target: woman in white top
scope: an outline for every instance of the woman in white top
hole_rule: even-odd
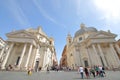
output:
[[[83,75],[84,69],[81,65],[79,68],[80,75],[81,73],[81,77],[83,80]]]

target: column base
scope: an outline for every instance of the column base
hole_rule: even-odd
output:
[[[5,66],[1,66],[1,70],[6,70],[6,67]]]

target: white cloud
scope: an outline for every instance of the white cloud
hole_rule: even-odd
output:
[[[48,15],[46,11],[42,8],[40,4],[37,0],[33,0],[33,1],[37,7],[38,9],[39,7],[39,10],[44,17],[57,24],[56,20],[52,18],[52,17]]]
[[[28,25],[30,26],[30,24],[22,9],[21,8],[15,0],[8,0],[7,4],[6,5],[7,9],[11,12],[12,16],[15,18],[18,23],[20,23],[21,26]]]
[[[79,16],[80,14],[81,2],[81,0],[75,0],[75,3],[77,11],[77,15]]]
[[[119,19],[120,21],[120,4],[119,6],[120,0],[93,0],[93,4],[94,3],[96,8],[101,11],[102,17],[102,19],[104,19],[109,22],[110,21],[114,21],[114,19],[116,23]]]
[[[54,9],[60,9],[61,7],[61,0],[50,0],[51,4]]]
[[[35,0],[33,0],[34,4],[36,5],[40,12],[44,17],[52,22],[65,28],[66,26],[65,25],[60,23],[48,14],[41,6],[39,1]]]
[[[98,11],[97,13],[101,14],[100,15],[100,20],[103,21],[104,25],[102,26],[101,27],[102,30],[106,30],[110,29],[111,31],[112,32],[119,35],[118,36],[117,38],[120,38],[119,34],[120,34],[119,28],[120,18],[120,3],[119,5],[120,1],[120,0],[92,0],[95,6]]]

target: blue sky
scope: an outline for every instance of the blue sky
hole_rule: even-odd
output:
[[[0,3],[0,37],[1,37],[6,40],[7,39],[5,34],[12,31],[13,30],[17,30],[29,28],[37,28],[38,26],[42,26],[43,31],[49,36],[51,36],[54,38],[55,42],[55,46],[58,60],[60,59],[64,46],[66,43],[66,37],[69,32],[73,38],[75,33],[80,27],[81,22],[82,23],[87,24],[85,25],[89,27],[91,26],[97,28],[98,30],[102,30],[106,31],[109,30],[114,33],[118,35],[119,36],[115,39],[119,39],[120,37],[120,4],[119,6],[120,1],[118,0],[1,0]]]

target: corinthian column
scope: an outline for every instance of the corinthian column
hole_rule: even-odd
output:
[[[4,52],[5,48],[3,48],[0,54],[0,58],[1,58]]]
[[[100,64],[100,59],[99,55],[98,55],[94,44],[92,44],[93,49],[95,54],[95,56],[97,60],[95,63],[96,63],[96,65],[100,65],[101,63]],[[97,64],[97,63],[98,63],[99,64]]]
[[[118,65],[120,65],[120,61],[117,55],[117,54],[114,49],[113,44],[110,44],[110,47],[114,56],[115,56],[116,62],[117,60]]]
[[[87,48],[88,52],[88,55],[90,59],[91,65],[91,67],[94,66],[92,58],[92,54],[89,47]]]
[[[28,66],[28,65],[30,58],[32,50],[33,45],[31,43],[29,50],[27,60],[25,66],[26,69]]]
[[[100,52],[100,54],[101,56],[105,67],[107,67],[107,63],[105,59],[105,57],[101,48],[99,44],[97,44],[98,48]]]
[[[7,53],[6,54],[5,60],[4,58],[2,65],[1,66],[2,69],[5,69],[5,66],[7,62],[8,58],[13,47],[14,43],[11,43],[10,47]]]
[[[24,44],[24,47],[21,54],[19,64],[18,62],[18,67],[20,67],[23,57],[25,53],[27,44]]]
[[[37,55],[39,52],[39,46],[36,50],[35,56],[34,57],[33,66],[31,67],[35,67],[36,59],[37,59]]]
[[[92,64],[91,59],[89,52],[88,53],[88,48],[86,47],[88,59],[88,61],[91,67],[92,66],[91,62]]]
[[[118,45],[119,44],[115,44],[115,48],[116,47],[119,54],[120,54],[120,49]]]

